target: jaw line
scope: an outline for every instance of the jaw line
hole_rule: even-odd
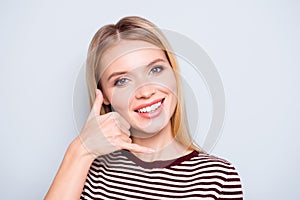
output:
[[[158,134],[162,129],[159,130],[154,132],[146,132],[142,130],[139,130],[134,128],[130,128],[130,131],[132,135],[131,136],[131,137],[141,139],[148,139]]]

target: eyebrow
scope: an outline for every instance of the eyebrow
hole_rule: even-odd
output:
[[[115,76],[122,75],[122,74],[126,74],[128,72],[126,71],[118,71],[120,72],[115,72],[110,75],[107,80],[108,81]],[[153,65],[158,62],[165,62],[165,60],[161,58],[158,58],[152,61],[148,64],[147,64],[146,68],[147,66],[147,68]]]

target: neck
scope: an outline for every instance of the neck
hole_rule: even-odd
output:
[[[134,154],[142,160],[150,162],[152,161],[159,160],[166,160],[175,159],[188,153],[192,151],[186,148],[177,141],[174,138],[172,133],[171,122],[169,122],[166,127],[157,133],[152,135],[148,137],[136,137],[132,136],[132,139],[133,143],[139,144],[139,145],[152,148],[156,150],[154,153],[150,154]]]

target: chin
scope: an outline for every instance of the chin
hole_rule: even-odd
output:
[[[134,126],[131,127],[130,131],[132,135],[132,136],[142,138],[149,138],[159,133],[169,125],[170,121],[169,119],[162,120],[160,119],[152,119],[154,120],[149,120],[149,122],[144,124],[139,123],[138,125]]]
[[[146,130],[148,129],[141,129],[131,128],[130,131],[131,132],[131,136],[135,137],[136,138],[150,138],[156,135],[161,132],[162,128],[152,129]]]

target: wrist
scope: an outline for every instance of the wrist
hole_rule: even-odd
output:
[[[81,142],[79,137],[76,137],[69,146],[66,152],[65,156],[56,176],[47,194],[46,195],[45,199],[79,199],[83,187],[90,167],[95,158],[87,151]]]
[[[66,151],[68,152],[67,155],[70,155],[71,159],[77,158],[81,160],[81,159],[88,160],[91,162],[96,158],[92,155],[92,154],[88,152],[81,140],[79,136],[75,138],[69,146],[68,150]]]

